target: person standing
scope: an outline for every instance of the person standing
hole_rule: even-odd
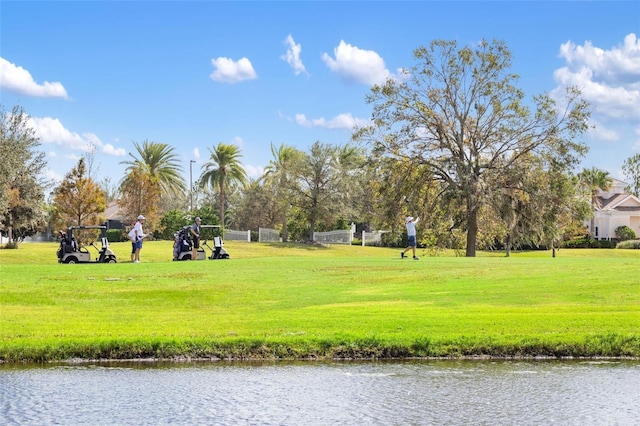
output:
[[[135,237],[135,228],[136,222],[132,222],[134,223],[131,225],[131,229],[128,233],[127,236],[128,238],[131,242],[132,247],[131,254],[131,262],[135,261],[136,244]]]
[[[412,216],[408,216],[405,221],[408,238],[408,245],[405,249],[401,254],[401,258],[406,258],[405,253],[411,249],[413,252],[413,259],[418,261],[418,257],[416,255],[416,229],[415,225],[419,220],[419,218],[413,218]]]
[[[194,222],[189,229],[192,236],[192,249],[191,260],[197,260],[197,254],[199,247],[200,235],[201,227],[200,229],[201,219],[198,217],[196,217]]]
[[[140,263],[140,253],[142,246],[142,239],[146,236],[143,231],[143,226],[145,219],[144,215],[139,215],[135,224],[133,230],[135,245],[135,250],[134,263]]]

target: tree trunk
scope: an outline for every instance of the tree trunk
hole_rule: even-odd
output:
[[[223,189],[221,188],[220,192],[219,201],[219,217],[221,229],[225,229],[224,222],[224,214],[225,194]]]
[[[310,229],[309,240],[314,241],[315,223],[315,218],[313,217],[311,218],[310,219]]]
[[[287,220],[287,213],[286,209],[287,208],[283,209],[282,226],[282,241],[287,243],[288,239]]]
[[[468,199],[467,204],[467,228],[466,251],[465,257],[476,257],[476,246],[478,227],[477,220],[478,208],[472,205],[473,201]]]
[[[511,239],[511,235],[509,234],[508,233],[506,237],[505,248],[505,257],[510,257]]]

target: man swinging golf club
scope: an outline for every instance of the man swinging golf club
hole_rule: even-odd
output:
[[[415,218],[409,215],[405,220],[408,238],[408,245],[405,250],[401,254],[401,258],[406,258],[405,253],[411,249],[413,252],[413,259],[418,261],[418,257],[416,255],[416,229],[415,225],[419,220],[419,218]]]

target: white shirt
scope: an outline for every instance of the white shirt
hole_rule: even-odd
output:
[[[139,221],[137,221],[134,226],[133,231],[134,235],[136,240],[141,239],[142,239],[144,235],[142,227],[142,223]]]
[[[415,225],[419,220],[419,218],[414,219],[414,220],[407,223],[406,222],[407,235],[410,236],[416,236],[416,229]]]

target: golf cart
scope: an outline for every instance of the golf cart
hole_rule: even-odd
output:
[[[192,237],[190,231],[190,226],[184,226],[177,232],[174,234],[173,261],[191,260],[192,256]],[[207,240],[202,240],[201,245],[197,250],[196,256],[196,260],[203,260],[207,258],[211,260],[224,259],[229,259],[229,253],[223,248],[224,243],[220,236],[214,236],[213,241],[214,247],[212,248],[207,242]],[[218,229],[221,227],[217,225],[201,225],[201,229]],[[207,247],[211,252],[210,256],[207,257],[205,249],[202,247]]]
[[[68,228],[66,234],[63,230],[59,232],[60,246],[57,252],[58,262],[71,264],[80,263],[117,263],[115,253],[109,248],[109,244],[105,234],[106,226],[97,226],[72,226]],[[84,230],[86,229],[100,229],[102,234],[101,239],[101,247],[99,250],[92,241],[89,245],[94,247],[98,252],[98,257],[92,260],[90,252],[85,247],[81,247],[73,235],[75,230]]]

